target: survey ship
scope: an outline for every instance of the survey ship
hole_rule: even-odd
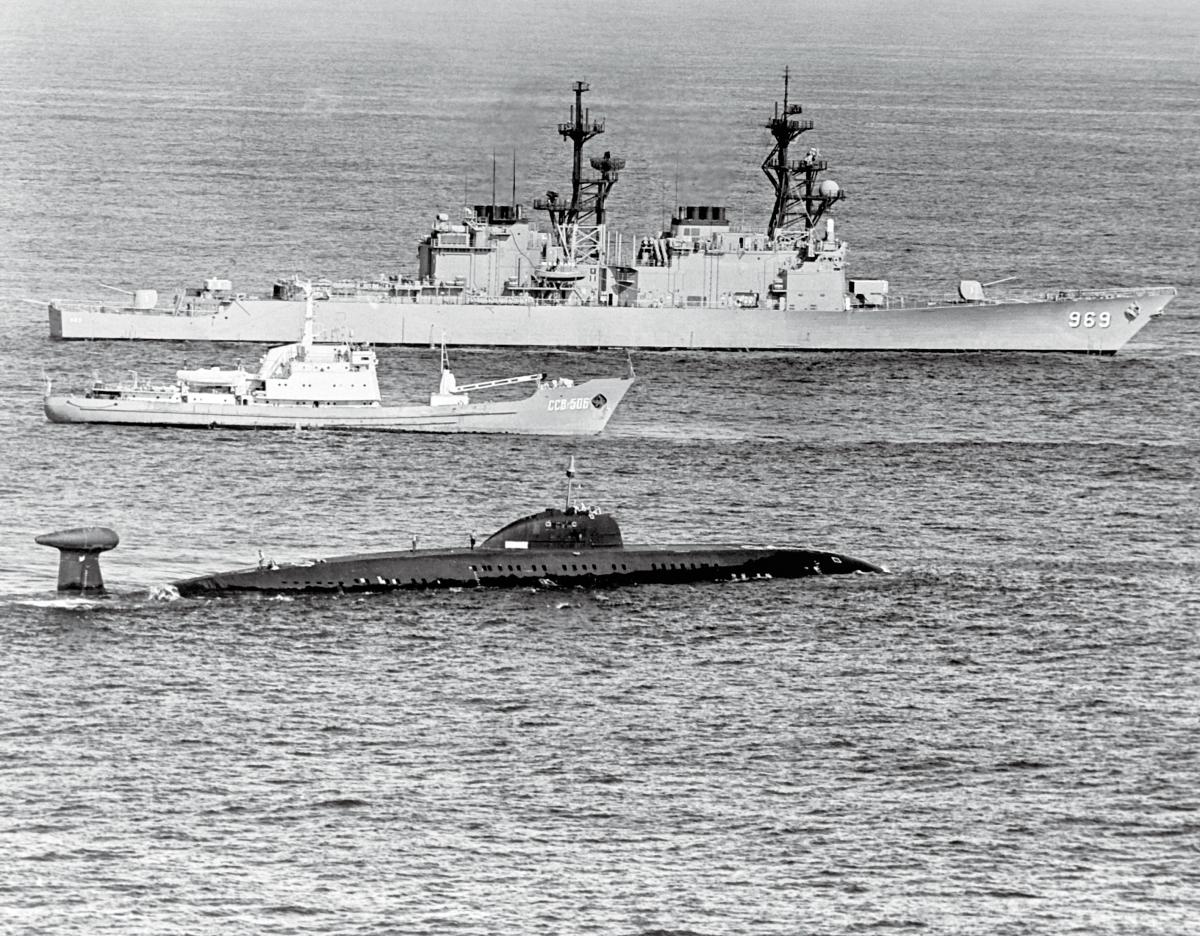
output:
[[[783,98],[764,125],[775,142],[761,167],[775,194],[771,214],[764,230],[738,230],[723,205],[680,205],[663,233],[641,238],[628,260],[608,222],[606,202],[625,162],[607,151],[588,160],[593,174],[584,176],[584,146],[606,129],[582,103],[589,84],[576,81],[570,118],[556,129],[573,147],[570,193],[548,192],[531,205],[547,219],[538,225],[512,197],[513,204],[476,205],[457,220],[440,213],[418,248],[418,273],[369,280],[318,280],[318,324],[324,329],[344,329],[374,344],[427,345],[443,336],[455,345],[578,348],[1082,352],[1113,355],[1159,313],[1176,293],[1173,287],[1055,291],[1026,299],[994,299],[976,279],[959,281],[953,300],[918,301],[894,296],[886,279],[846,278],[847,243],[838,237],[830,209],[847,195],[826,173],[828,163],[814,146],[797,158],[791,148],[815,125],[789,97],[789,78],[785,70]],[[211,277],[160,305],[156,289],[136,289],[125,302],[53,302],[48,305],[51,336],[64,339],[144,339],[273,342],[297,333],[304,300],[287,278],[276,282],[269,297],[237,292],[229,279]]]
[[[377,379],[377,355],[371,347],[346,340],[316,341],[311,286],[302,282],[306,310],[301,341],[268,349],[256,370],[214,367],[178,370],[174,383],[157,383],[137,378],[122,382],[95,381],[83,394],[55,395],[48,380],[43,403],[45,415],[52,422],[208,428],[382,430],[400,432],[533,434],[542,435],[591,435],[603,430],[633,381],[632,366],[628,377],[598,378],[576,383],[569,378],[549,378],[542,372],[460,385],[450,367],[445,344],[441,349],[441,373],[438,386],[427,404],[383,405]],[[505,394],[531,386],[532,392],[520,398],[472,400],[471,393]]]

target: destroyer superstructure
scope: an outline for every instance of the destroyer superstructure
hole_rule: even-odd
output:
[[[1175,291],[1168,286],[1116,290],[1054,291],[1038,298],[997,300],[977,280],[960,281],[954,300],[917,301],[893,297],[886,279],[846,278],[847,243],[839,239],[830,209],[846,195],[835,181],[823,177],[828,164],[815,146],[792,152],[813,124],[792,99],[786,71],[783,100],[764,124],[774,143],[761,167],[774,192],[771,215],[760,231],[734,227],[724,205],[680,205],[665,232],[639,239],[627,260],[608,221],[607,200],[625,164],[609,152],[586,160],[593,173],[585,176],[585,145],[606,130],[582,103],[588,84],[576,81],[570,118],[556,129],[573,146],[570,194],[547,192],[532,205],[547,216],[544,230],[517,203],[477,205],[456,221],[441,213],[418,248],[418,274],[369,281],[323,280],[315,284],[318,324],[378,344],[427,345],[444,338],[456,345],[800,350],[1023,351],[1115,353],[1168,304]],[[161,308],[153,290],[137,290],[129,307],[90,303],[50,303],[51,336],[65,338],[279,341],[298,331],[304,302],[290,279],[277,281],[270,299],[236,293],[228,280],[210,279]]]

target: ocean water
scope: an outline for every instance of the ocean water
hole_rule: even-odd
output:
[[[1188,933],[1200,927],[1200,509],[1197,505],[1200,220],[1200,15],[1187,3],[796,4],[511,2],[209,4],[16,0],[0,10],[0,722],[0,933],[618,933]],[[515,180],[522,203],[567,181],[569,152],[554,133],[579,79],[607,130],[596,144],[628,159],[609,209],[631,239],[658,228],[675,203],[725,204],[734,217],[766,218],[765,122],[786,67],[846,200],[835,209],[853,275],[889,278],[894,292],[948,294],[963,277],[1037,288],[1175,284],[1180,296],[1118,356],[635,353],[639,379],[604,435],[586,440],[165,431],[47,425],[39,407],[44,374],[70,388],[101,372],[167,376],[180,365],[255,358],[248,347],[50,342],[41,300],[144,285],[168,290],[219,274],[254,292],[287,273],[363,275],[414,267],[415,242],[436,212],[491,198],[493,153],[503,201]],[[585,500],[616,513],[628,542],[810,543],[887,565],[889,576],[589,590],[476,591],[337,598],[171,600],[166,582],[201,571],[399,544],[458,544],[562,498],[568,457],[576,456]],[[85,522],[115,527],[123,542],[103,559],[109,595],[86,599],[55,594],[56,556],[32,537]],[[539,370],[578,376],[624,371],[625,354],[455,350],[460,379]],[[434,351],[383,349],[380,377],[389,398],[418,399],[432,384]]]

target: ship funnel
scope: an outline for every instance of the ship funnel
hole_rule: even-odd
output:
[[[73,529],[40,535],[35,538],[36,543],[60,549],[60,559],[57,589],[61,591],[102,591],[104,587],[99,562],[99,553],[114,548],[120,542],[117,533],[109,528],[93,526]]]
[[[304,328],[301,343],[305,350],[310,349],[313,343],[315,332],[314,321],[313,290],[311,281],[302,281],[297,279],[296,284],[303,291],[305,299]]]

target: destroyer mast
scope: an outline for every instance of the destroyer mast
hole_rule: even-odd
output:
[[[845,196],[836,182],[829,180],[818,182],[818,176],[828,168],[816,147],[810,147],[802,160],[789,159],[789,147],[801,134],[815,127],[812,120],[796,118],[802,111],[801,105],[788,102],[790,74],[785,66],[783,104],[776,103],[774,115],[765,125],[775,139],[775,145],[762,164],[762,169],[774,188],[775,199],[767,229],[768,238],[779,241],[796,241],[810,258],[815,250],[812,232],[826,211]]]
[[[582,106],[582,95],[589,90],[588,82],[576,81],[573,85],[575,100],[568,122],[558,124],[558,134],[573,144],[571,192],[569,201],[563,201],[557,191],[547,191],[546,197],[534,200],[534,208],[548,212],[557,244],[562,249],[566,265],[573,267],[585,263],[604,263],[606,258],[605,202],[626,161],[606,151],[603,156],[590,158],[590,166],[600,174],[598,178],[584,179],[582,164],[584,143],[604,132],[604,120],[592,120],[589,110]]]

